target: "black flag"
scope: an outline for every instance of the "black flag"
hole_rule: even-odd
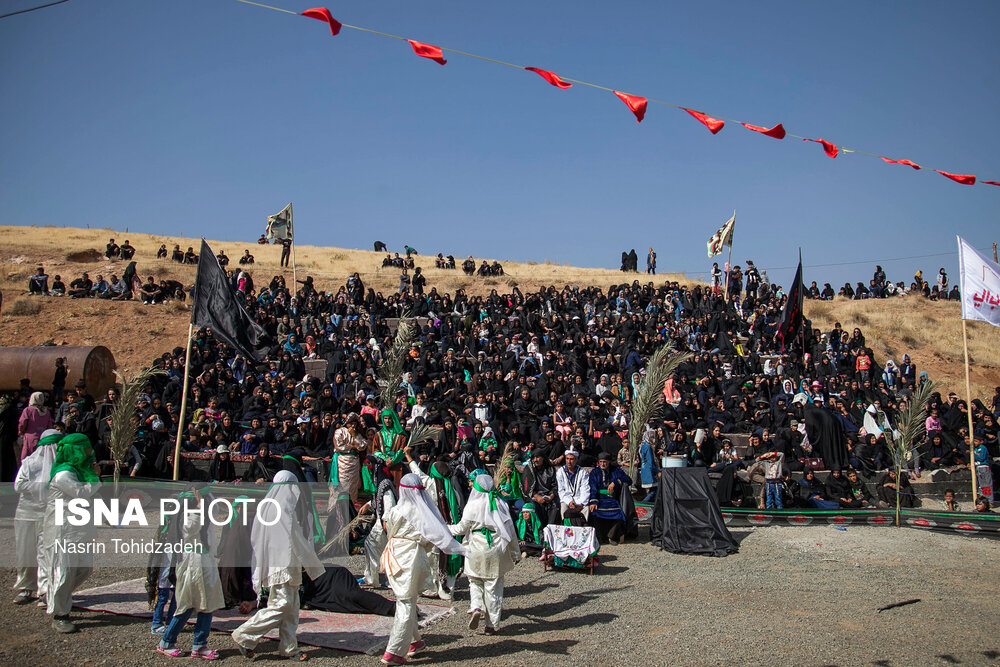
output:
[[[216,337],[249,359],[260,361],[264,359],[271,341],[264,329],[254,321],[232,291],[225,271],[207,242],[203,239],[199,258],[193,302],[192,325],[209,327]]]
[[[781,340],[781,351],[784,352],[786,347],[801,330],[803,323],[803,298],[804,292],[801,275],[802,271],[801,252],[794,280],[783,308],[777,334],[777,338]]]

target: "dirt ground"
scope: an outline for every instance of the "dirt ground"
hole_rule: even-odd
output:
[[[722,559],[672,555],[642,543],[602,548],[603,565],[594,577],[577,571],[546,572],[536,561],[524,561],[507,575],[502,632],[493,638],[467,630],[468,591],[461,579],[455,605],[459,613],[429,628],[424,635],[430,650],[412,664],[544,665],[730,665],[737,663],[756,665],[895,665],[990,664],[1000,661],[996,567],[1000,542],[904,529],[817,526],[813,527],[771,527],[733,532],[742,545],[739,554]],[[98,613],[77,613],[81,633],[64,637],[53,632],[42,610],[34,606],[16,607],[4,599],[0,603],[0,664],[51,665],[58,663],[132,665],[169,663],[169,659],[155,655],[147,621]],[[312,664],[377,665],[378,657],[309,648]],[[225,664],[244,663],[227,635],[213,634],[209,644],[222,651]],[[136,571],[97,569],[85,587],[138,576]],[[915,598],[921,602],[879,613],[878,607]],[[13,583],[12,571],[0,572],[0,587],[8,590]],[[264,654],[254,661],[263,665],[279,661]],[[189,646],[190,635],[183,634],[178,645]]]

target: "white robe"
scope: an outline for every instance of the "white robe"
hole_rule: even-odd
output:
[[[386,526],[387,543],[380,559],[380,570],[386,573],[393,592],[398,599],[415,598],[419,596],[427,579],[431,573],[428,552],[432,547],[421,535],[397,505],[385,512],[383,519]]]
[[[493,536],[493,544],[489,545],[489,539],[479,530],[485,527],[485,524],[463,518],[459,523],[449,526],[451,533],[456,536],[463,535],[462,543],[468,550],[465,565],[465,575],[470,578],[495,579],[503,576],[512,569],[519,558],[519,543],[515,540],[511,541],[504,551],[498,538]]]
[[[566,472],[565,466],[560,466],[556,471],[556,477],[560,504],[568,505],[571,501],[582,507],[587,507],[590,499],[590,493],[589,476],[586,471],[578,466],[577,469],[575,479],[571,482]]]
[[[217,563],[210,551],[212,546],[201,543],[201,522],[198,515],[191,513],[183,525],[183,536],[185,544],[192,544],[195,548],[184,553],[175,571],[176,577],[176,594],[177,614],[191,608],[195,613],[212,612],[225,607],[225,602]],[[209,523],[208,532],[213,531],[214,527]]]
[[[70,609],[72,592],[89,576],[93,568],[93,553],[67,553],[62,548],[57,549],[53,546],[58,542],[62,545],[73,543],[88,544],[93,542],[97,534],[97,527],[91,521],[82,526],[74,526],[65,521],[63,525],[55,525],[55,505],[60,500],[67,502],[74,498],[92,498],[101,487],[100,481],[84,483],[79,481],[72,471],[62,470],[51,479],[42,534],[44,557],[51,566],[48,588],[48,614],[67,615]]]

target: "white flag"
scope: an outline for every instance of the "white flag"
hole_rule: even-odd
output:
[[[721,253],[724,246],[732,246],[736,215],[735,210],[733,215],[711,238],[707,244],[708,257],[712,257]]]
[[[961,319],[985,321],[1000,328],[1000,266],[989,259],[958,236],[961,303]]]
[[[268,216],[266,231],[266,238],[269,240],[276,240],[293,239],[293,233],[292,204],[290,202],[282,211],[274,215]]]

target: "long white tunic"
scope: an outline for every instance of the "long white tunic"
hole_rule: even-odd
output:
[[[431,575],[428,553],[433,546],[426,541],[398,507],[393,507],[385,512],[383,519],[386,527],[387,543],[380,560],[381,570],[387,574],[390,585],[397,599],[419,598],[424,582]]]
[[[89,553],[68,553],[61,547],[71,544],[91,544],[96,537],[97,529],[93,522],[87,522],[82,526],[73,526],[66,519],[60,527],[55,524],[55,506],[61,499],[65,504],[74,498],[92,498],[102,486],[99,481],[87,483],[80,482],[72,471],[63,470],[57,473],[50,481],[43,530],[43,548],[47,550],[51,557],[50,561],[53,570],[69,567],[80,567],[89,568],[93,566],[93,555]],[[58,541],[60,549],[54,548]]]
[[[490,545],[490,540],[482,531],[486,526],[481,523],[464,518],[458,524],[450,525],[449,529],[454,536],[465,535],[462,543],[468,550],[465,567],[465,574],[469,577],[487,579],[495,579],[503,576],[512,569],[519,557],[519,545],[517,541],[511,541],[506,550],[501,549],[500,541],[494,534]]]
[[[559,499],[560,503],[565,504],[572,502],[585,507],[589,504],[590,496],[589,476],[586,471],[579,467],[576,470],[575,478],[571,480],[566,471],[566,466],[560,466],[556,472],[556,476]]]
[[[210,612],[223,608],[225,603],[217,562],[210,552],[211,545],[203,543],[201,536],[201,522],[197,515],[191,514],[185,522],[182,530],[184,542],[193,545],[193,550],[184,553],[176,569],[176,595],[177,611],[182,612],[188,609],[198,612]],[[211,531],[215,528],[210,524],[208,530]]]

